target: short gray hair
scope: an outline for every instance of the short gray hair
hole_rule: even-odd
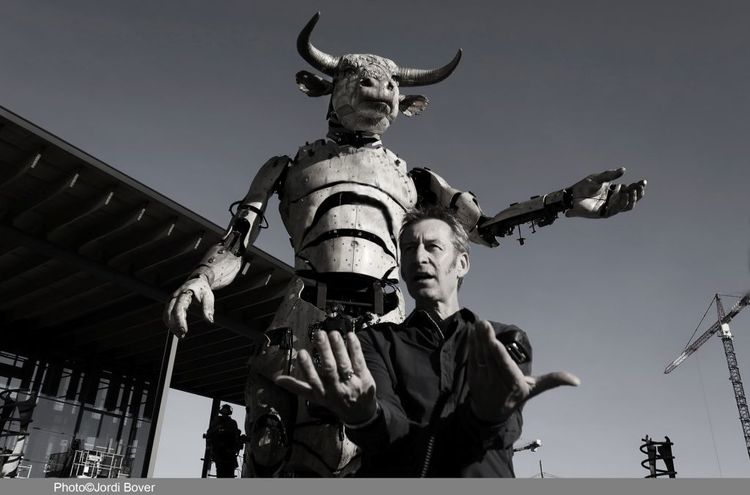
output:
[[[399,241],[405,230],[412,225],[424,220],[435,219],[445,222],[450,228],[453,234],[452,242],[454,246],[459,253],[469,253],[470,251],[468,235],[464,227],[460,222],[455,214],[448,208],[437,206],[428,206],[415,208],[411,210],[405,215],[399,235]]]

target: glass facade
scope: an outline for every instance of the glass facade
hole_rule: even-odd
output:
[[[57,362],[0,351],[0,397],[6,397],[0,404],[8,417],[2,424],[3,434],[0,438],[0,449],[7,453],[20,448],[19,441],[23,441],[23,457],[12,476],[37,478],[44,477],[138,477],[142,475],[154,402],[155,380],[67,362]],[[20,403],[21,398],[32,399],[31,422],[24,426],[19,419],[19,408],[13,409],[13,399]],[[9,453],[3,459],[6,464],[13,460]]]

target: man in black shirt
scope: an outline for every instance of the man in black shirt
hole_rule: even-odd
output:
[[[279,376],[277,383],[331,410],[347,425],[347,435],[362,448],[362,467],[357,475],[368,477],[513,477],[512,444],[521,435],[521,407],[531,397],[560,385],[577,385],[580,381],[570,373],[560,372],[531,377],[531,349],[525,334],[516,327],[478,320],[471,311],[459,308],[458,289],[470,266],[467,235],[457,220],[445,209],[427,209],[408,214],[400,236],[402,276],[415,303],[415,311],[401,325],[381,324],[343,338],[339,332],[317,332],[316,347],[320,356],[318,369],[306,350],[298,354],[299,377]]]
[[[362,467],[357,475],[364,477],[513,477],[512,446],[521,434],[522,419],[520,409],[515,409],[506,417],[487,416],[485,421],[472,408],[472,398],[479,386],[471,387],[467,370],[470,335],[474,332],[486,332],[473,313],[464,307],[438,323],[426,310],[417,309],[400,325],[387,324],[379,325],[358,334],[367,366],[376,384],[376,393],[381,412],[371,424],[347,429],[348,436],[363,449]],[[531,372],[531,350],[524,333],[515,327],[492,322],[491,336],[515,333],[523,343],[528,360],[517,366],[525,376]],[[494,396],[504,394],[499,388],[483,392]]]

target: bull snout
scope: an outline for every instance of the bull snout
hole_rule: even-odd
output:
[[[392,79],[381,79],[370,76],[365,76],[360,79],[359,83],[361,94],[366,98],[375,100],[388,102],[392,101],[396,91],[396,85]]]

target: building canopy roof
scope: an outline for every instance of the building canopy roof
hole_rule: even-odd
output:
[[[210,222],[0,106],[0,329],[0,349],[36,356],[70,360],[114,371],[140,372],[151,377],[158,376],[168,335],[161,313],[171,294],[197,265],[207,247],[220,241],[224,229]],[[189,313],[190,333],[179,345],[170,387],[192,393],[242,404],[247,360],[252,346],[271,321],[293,275],[291,267],[255,248],[251,248],[248,266],[236,282],[216,294],[216,325],[204,321],[198,311]]]

